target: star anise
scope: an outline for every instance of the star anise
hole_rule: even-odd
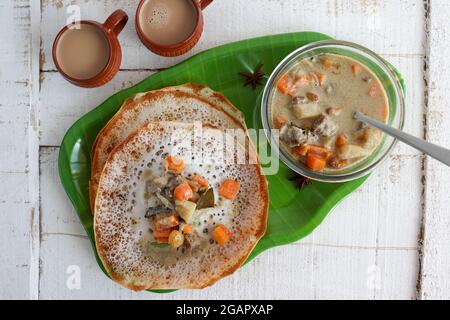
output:
[[[239,72],[239,74],[245,78],[245,80],[244,87],[250,85],[251,85],[253,91],[255,90],[258,85],[262,85],[262,81],[265,75],[263,71],[263,64],[259,64],[256,68],[254,72]]]
[[[299,174],[295,174],[295,175],[289,178],[289,180],[294,182],[299,188],[301,190],[306,186],[312,184],[313,180],[310,179]]]

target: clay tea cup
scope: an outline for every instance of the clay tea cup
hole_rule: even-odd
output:
[[[82,20],[73,24],[67,25],[59,32],[54,41],[52,53],[54,62],[57,69],[64,78],[70,82],[78,86],[88,88],[98,87],[107,83],[116,75],[119,70],[121,64],[122,58],[121,46],[118,40],[118,36],[125,26],[128,20],[127,14],[122,10],[116,10],[107,19],[104,24],[89,20]]]
[[[200,38],[204,27],[204,22],[202,10],[208,6],[213,0],[141,0],[137,8],[135,22],[138,35],[143,44],[150,50],[155,53],[162,56],[170,57],[182,55],[190,50],[196,45]]]

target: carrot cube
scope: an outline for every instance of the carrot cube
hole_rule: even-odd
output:
[[[223,224],[219,224],[212,232],[212,236],[215,241],[220,245],[222,246],[226,244],[230,239],[232,235],[232,234]]]

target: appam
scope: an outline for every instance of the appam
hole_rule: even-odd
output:
[[[253,152],[251,147],[246,150],[244,146],[235,141],[235,148],[223,144],[229,140],[228,133],[207,125],[201,126],[201,135],[197,130],[198,124],[181,124],[177,122],[151,122],[137,129],[111,152],[104,166],[100,179],[95,204],[94,227],[97,251],[106,270],[113,280],[132,290],[161,289],[203,288],[234,272],[246,259],[266,230],[269,198],[267,184],[259,163],[242,163],[240,155],[245,154],[244,158],[249,159],[248,153]],[[164,161],[170,155],[183,160],[185,166],[181,174],[184,178],[199,174],[207,180],[215,195],[215,203],[213,207],[198,210],[194,219],[191,223],[193,227],[194,241],[189,242],[189,246],[175,248],[168,246],[161,247],[155,243],[151,222],[146,212],[149,201],[154,199],[145,197],[149,181],[168,172]],[[225,180],[233,179],[239,182],[240,188],[235,198],[231,200],[223,197],[219,191]],[[226,245],[219,245],[211,236],[211,232],[218,224],[226,226],[232,235]]]
[[[125,139],[132,131],[148,122],[161,121],[170,121],[189,122],[198,121],[220,129],[246,128],[243,114],[224,96],[203,85],[189,83],[183,85],[165,88],[144,93],[140,93],[125,101],[119,110],[98,134],[93,146],[91,166],[91,179],[89,185],[89,189],[91,208],[93,208],[95,200],[99,178],[105,162],[110,152]]]

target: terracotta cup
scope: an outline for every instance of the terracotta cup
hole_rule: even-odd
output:
[[[58,34],[54,40],[52,53],[54,62],[57,69],[65,79],[74,84],[81,87],[90,88],[98,87],[107,83],[116,75],[119,70],[121,64],[122,58],[121,46],[118,40],[118,36],[125,26],[128,20],[128,15],[122,10],[117,10],[111,14],[103,24],[89,20],[82,20],[76,23],[87,24],[95,26],[103,33],[109,44],[109,58],[107,63],[101,72],[89,79],[77,79],[72,77],[65,73],[58,62],[57,56],[56,54],[59,41],[64,33],[71,27],[73,27],[73,24],[65,26]]]
[[[192,1],[197,11],[197,17],[196,26],[192,34],[186,39],[181,42],[175,44],[167,45],[160,44],[153,41],[146,36],[143,32],[140,22],[140,12],[143,5],[147,0],[141,0],[137,8],[135,22],[138,35],[143,44],[150,50],[158,55],[170,57],[177,56],[181,55],[187,52],[193,48],[199,40],[203,31],[204,23],[202,10],[208,6],[213,0],[185,0],[188,1]]]

